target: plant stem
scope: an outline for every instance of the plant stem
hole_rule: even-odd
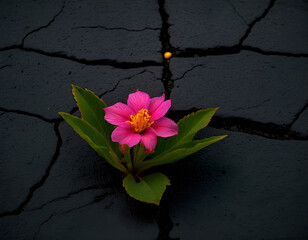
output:
[[[127,167],[129,172],[133,172],[133,165],[131,160],[130,147],[128,147],[127,145],[123,147],[125,147],[124,161],[125,160]]]
[[[147,155],[148,154],[144,153],[145,149],[144,145],[140,143],[136,149],[135,154],[136,152],[134,160],[134,168],[136,169],[138,165],[140,165],[143,161]]]
[[[138,144],[134,147],[133,154],[134,152],[133,156],[134,154],[133,161],[133,166],[134,170],[137,164],[136,163],[138,162],[137,158],[138,160],[138,155],[139,149],[140,145],[139,147],[140,144]]]

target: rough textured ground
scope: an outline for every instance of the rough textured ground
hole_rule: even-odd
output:
[[[0,127],[0,239],[155,239],[159,240],[182,239],[241,239],[288,240],[308,238],[308,16],[308,1],[267,0],[257,1],[224,0],[210,1],[159,0],[155,1],[97,1],[69,1],[1,0],[0,5]],[[121,185],[122,176],[93,151],[58,115],[58,110],[78,114],[71,92],[71,83],[91,89],[109,104],[126,100],[127,96],[138,88],[155,96],[165,93],[172,101],[172,109],[168,116],[178,119],[194,110],[209,107],[221,107],[208,128],[197,137],[228,134],[228,138],[173,165],[159,168],[171,178],[172,186],[168,188],[159,207],[138,202],[128,197]],[[162,54],[169,50],[174,54],[169,62],[163,59]]]

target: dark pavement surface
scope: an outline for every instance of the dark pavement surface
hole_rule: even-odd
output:
[[[146,1],[142,0],[110,1],[77,1],[0,0],[0,122],[1,144],[0,167],[0,239],[182,239],[250,239],[279,240],[308,239],[308,5],[307,1],[268,0],[256,1],[233,0],[197,1],[172,0]],[[88,146],[58,115],[58,110],[78,114],[71,90],[71,83],[92,90],[110,105],[127,99],[128,94],[138,89],[147,92],[153,97],[164,93],[173,101],[169,116],[176,120],[197,109],[209,107],[221,107],[209,126],[198,137],[229,134],[229,137],[177,163],[158,168],[172,180],[159,207],[139,202],[129,197],[123,189],[121,173],[111,167]],[[161,57],[165,51],[171,51],[173,55],[169,63]]]

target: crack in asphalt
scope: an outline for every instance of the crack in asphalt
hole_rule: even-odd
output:
[[[306,141],[308,140],[308,136],[304,136],[301,134],[290,130],[288,126],[283,126],[273,123],[264,123],[256,121],[238,117],[226,117],[214,116],[209,126],[219,129],[223,129],[238,132],[242,132],[247,134],[256,135],[271,139],[278,140],[295,140]]]
[[[162,46],[161,54],[162,52],[162,54],[167,51],[171,51],[175,49],[175,48],[171,46],[170,40],[169,29],[170,25],[168,22],[169,16],[165,8],[165,0],[158,0],[159,9],[159,13],[161,18],[162,23],[162,27],[160,29],[160,39]]]
[[[147,60],[139,62],[120,62],[116,60],[108,59],[101,59],[91,60],[83,58],[78,58],[74,56],[64,54],[63,52],[47,52],[43,50],[39,49],[24,47],[21,45],[13,45],[0,49],[0,52],[3,51],[13,50],[17,49],[26,52],[30,52],[35,53],[46,56],[68,60],[82,64],[90,66],[110,66],[121,69],[129,69],[145,67],[152,66],[162,66],[162,63],[150,60]]]
[[[0,218],[13,215],[17,215],[24,211],[24,207],[30,202],[35,191],[43,185],[47,179],[53,166],[55,163],[59,155],[60,149],[62,145],[62,140],[59,129],[59,124],[64,121],[62,118],[52,119],[48,119],[38,114],[33,113],[20,110],[16,110],[8,109],[0,107],[0,111],[2,111],[1,115],[5,113],[14,113],[26,116],[34,117],[45,122],[50,123],[54,123],[54,130],[58,139],[56,150],[54,154],[50,163],[45,171],[45,173],[38,183],[36,183],[30,187],[29,192],[25,200],[14,210],[0,213]],[[126,78],[119,80],[115,86],[110,90],[106,91],[99,96],[101,97],[107,93],[114,91],[121,81],[126,80],[132,79],[134,77],[147,72],[151,73],[155,76],[156,75],[152,72],[145,69],[140,72]],[[40,209],[52,202],[65,198],[78,193],[82,191],[88,190],[93,187],[99,187],[98,184],[97,186],[93,186],[70,193],[66,196],[57,198],[50,201],[37,208]],[[75,106],[70,112],[71,115],[79,109]],[[37,209],[32,209],[33,211]]]
[[[267,55],[271,55],[276,52],[265,52],[260,50],[260,49],[248,47],[243,47],[243,42],[246,40],[255,24],[265,18],[274,5],[277,0],[271,0],[269,4],[262,14],[254,19],[248,26],[248,27],[244,34],[236,45],[232,46],[220,46],[212,48],[203,49],[197,48],[187,48],[183,50],[171,46],[170,41],[169,28],[170,24],[168,22],[169,16],[166,11],[164,7],[164,0],[158,0],[159,4],[159,9],[161,17],[163,23],[162,25],[160,39],[162,43],[162,54],[166,51],[170,51],[174,53],[175,57],[184,58],[199,57],[215,55],[224,55],[237,54],[241,52],[242,50],[253,51]],[[169,60],[164,60],[163,65],[163,69],[162,82],[163,82],[166,94],[166,98],[169,99],[173,88],[174,88],[174,81],[172,78],[172,73],[169,67]],[[285,54],[288,56],[298,56],[293,54]],[[281,52],[280,55],[285,56]]]
[[[66,54],[63,52],[48,52],[41,49],[37,49],[29,47],[24,47],[24,43],[27,37],[35,32],[37,32],[50,26],[61,13],[62,13],[65,6],[65,1],[57,14],[45,25],[35,29],[26,34],[22,39],[21,44],[13,45],[1,48],[0,52],[11,50],[15,50],[17,49],[22,51],[35,53],[46,56],[50,57],[59,58],[75,62],[86,65],[93,66],[110,66],[115,67],[121,69],[130,69],[151,66],[161,66],[164,64],[159,62],[149,60],[138,62],[121,62],[116,60],[108,59],[99,59],[91,60],[83,58],[79,58],[75,56]],[[100,28],[108,30],[117,30],[136,31],[134,32],[149,30],[160,30],[160,28],[148,28],[148,27],[138,30],[129,29],[123,28],[108,28],[101,26],[81,26],[71,29],[86,28]]]
[[[266,17],[270,10],[274,7],[276,0],[271,0],[269,4],[261,15],[257,17],[249,24],[247,29],[244,34],[236,45],[230,46],[219,46],[205,49],[201,48],[195,48],[177,49],[175,53],[176,58],[177,57],[183,58],[200,57],[208,56],[225,55],[238,54],[243,50],[255,52],[259,53],[263,55],[273,55],[293,57],[308,57],[308,54],[294,53],[283,52],[275,51],[266,51],[256,47],[247,46],[243,46],[244,41],[247,39],[253,28],[256,24]]]
[[[28,211],[30,212],[40,210],[44,208],[46,206],[52,203],[57,202],[62,200],[66,200],[72,196],[73,196],[85,191],[96,190],[104,189],[107,188],[111,188],[114,183],[114,181],[103,184],[97,184],[79,189],[80,190],[73,191],[69,193],[64,196],[61,196],[48,201],[42,204],[38,207],[33,208],[25,210],[23,211],[28,212]]]
[[[93,200],[90,202],[85,204],[78,207],[73,208],[68,210],[62,213],[65,214],[70,213],[76,210],[78,210],[85,207],[89,206],[95,203],[97,203],[103,200],[108,196],[115,194],[115,192],[113,191],[109,192],[108,192],[101,195],[95,196],[94,200]],[[109,204],[107,205],[105,206],[108,207],[109,207],[110,204]]]
[[[276,1],[277,0],[271,0],[268,6],[263,13],[252,21],[248,26],[248,28],[243,36],[240,40],[238,45],[241,46],[242,46],[244,41],[246,40],[250,33],[252,29],[255,25],[256,23],[261,21],[261,20],[265,18],[274,5]]]
[[[175,51],[175,57],[184,58],[211,56],[230,55],[237,54],[244,50],[258,53],[267,56],[274,56],[297,57],[308,57],[308,53],[296,53],[280,51],[264,50],[260,48],[247,45],[243,45],[244,42],[248,37],[251,32],[253,27],[259,22],[266,17],[270,10],[274,7],[276,0],[271,0],[269,4],[262,14],[256,18],[249,24],[247,29],[245,33],[241,38],[237,44],[232,46],[219,46],[205,49],[201,48],[184,48],[186,49],[173,48]]]
[[[108,93],[113,92],[117,89],[118,85],[123,81],[129,80],[137,76],[147,72],[153,75],[155,79],[157,79],[154,73],[145,69],[144,70],[140,72],[125,78],[123,78],[117,81],[117,82],[112,89],[108,90],[107,90],[98,96],[101,98]]]
[[[175,57],[182,58],[188,58],[199,57],[212,56],[229,55],[236,54],[240,53],[241,49],[239,45],[235,45],[233,46],[221,46],[210,48],[205,49],[199,48],[188,48],[181,50],[177,50],[175,54]]]
[[[96,95],[100,98],[101,98],[108,93],[113,92],[117,89],[118,85],[123,81],[129,80],[137,76],[147,72],[148,73],[152,74],[156,80],[161,80],[157,78],[156,78],[155,74],[152,72],[148,70],[145,69],[141,71],[142,72],[137,73],[125,78],[123,78],[117,81],[117,82],[114,86],[114,87],[108,90],[107,90],[101,94],[100,95]],[[71,111],[69,112],[71,115],[78,111],[78,107],[73,107]]]
[[[292,57],[308,57],[308,54],[302,54],[271,51],[265,51],[259,48],[247,46],[243,46],[243,42],[246,40],[255,24],[264,19],[277,0],[271,0],[269,5],[262,14],[249,24],[245,33],[237,45],[229,47],[219,47],[204,49],[197,49],[189,48],[182,50],[172,47],[170,43],[169,26],[168,20],[170,18],[165,9],[165,0],[158,0],[159,6],[159,11],[162,21],[162,27],[157,29],[155,28],[134,29],[118,28],[108,28],[101,26],[81,26],[72,29],[87,28],[100,28],[106,30],[121,30],[137,32],[148,30],[160,30],[160,39],[162,46],[161,54],[167,51],[172,52],[177,57],[190,57],[216,55],[220,55],[237,54],[243,50],[255,52],[265,55],[274,55]],[[0,49],[2,51],[17,49],[27,52],[31,52],[51,57],[64,59],[86,65],[112,66],[121,69],[125,69],[138,68],[152,66],[163,66],[163,71],[161,80],[164,86],[167,100],[169,98],[174,85],[174,81],[181,79],[189,72],[202,65],[197,65],[188,70],[179,78],[172,79],[172,73],[169,66],[169,60],[164,60],[161,62],[152,61],[132,62],[119,62],[115,60],[107,59],[89,60],[67,55],[62,52],[48,52],[38,49],[24,47],[24,41],[31,34],[49,26],[62,12],[65,4],[64,3],[61,9],[48,24],[33,30],[24,37],[21,45],[14,45]],[[257,135],[272,139],[291,140],[308,140],[308,136],[303,136],[289,130],[307,107],[308,102],[295,117],[291,123],[286,126],[283,126],[272,123],[263,123],[243,118],[214,116],[212,121],[209,126],[220,129],[242,132],[250,134]],[[0,217],[12,215],[17,215],[24,211],[32,211],[39,210],[52,203],[57,201],[64,200],[83,191],[94,189],[100,189],[101,186],[97,185],[89,186],[67,194],[67,195],[53,199],[43,204],[39,207],[27,210],[24,209],[31,199],[34,193],[38,188],[42,187],[49,175],[51,170],[57,159],[62,145],[62,139],[59,130],[59,124],[64,119],[48,119],[40,115],[19,110],[11,110],[0,107],[0,111],[7,112],[11,112],[19,114],[38,118],[49,123],[54,123],[54,129],[58,139],[56,150],[41,180],[30,188],[29,193],[25,200],[14,210],[0,213]],[[157,224],[159,229],[157,240],[171,239],[169,235],[173,227],[173,223],[169,213],[169,202],[166,195],[165,201],[162,202],[159,208],[159,216],[157,220]],[[69,213],[101,201],[107,196],[114,193],[106,193],[99,198],[78,207],[73,208],[60,213],[53,213],[40,224],[33,238],[36,239],[42,228],[55,216]],[[189,111],[170,111],[169,115],[173,115],[177,118],[191,113],[190,109]],[[120,79],[112,89],[104,92],[101,96],[114,91],[124,79]],[[72,108],[71,113],[78,110],[76,108]],[[1,69],[12,65],[0,66]],[[145,70],[133,76],[144,73]],[[111,202],[106,208],[113,204]]]
[[[45,122],[50,123],[56,123],[62,121],[62,119],[61,118],[51,119],[46,118],[43,116],[38,114],[25,111],[21,110],[12,109],[8,109],[1,107],[0,106],[0,111],[8,113],[13,113],[22,115],[36,118]]]
[[[64,215],[72,212],[89,206],[96,203],[100,202],[106,198],[106,197],[114,194],[115,192],[111,191],[113,192],[108,192],[101,195],[97,196],[91,201],[85,204],[78,207],[72,208],[68,210],[58,213],[54,213],[52,214],[45,220],[39,225],[38,229],[35,233],[33,237],[33,240],[35,240],[37,236],[41,231],[42,227],[52,219],[53,217],[61,215]],[[109,209],[110,207],[113,203],[108,203],[105,207],[104,209]]]
[[[169,16],[165,8],[165,1],[163,0],[158,0],[159,7],[159,11],[161,18],[162,21],[162,25],[160,33],[160,39],[162,46],[162,47],[161,51],[162,57],[165,52],[169,51],[170,52],[174,52],[175,49],[171,46],[170,40],[169,29],[170,24],[168,22]],[[169,64],[170,60],[166,59],[163,58],[163,71],[161,80],[165,89],[165,95],[166,99],[169,99],[170,97],[171,92],[174,86],[174,83],[172,79],[172,73],[170,69]]]
[[[4,65],[0,67],[0,70],[6,68],[6,67],[10,67],[14,65],[10,65],[6,64],[8,65]]]
[[[44,225],[52,219],[52,218],[56,215],[52,214],[50,216],[39,225],[38,229],[35,233],[33,237],[33,240],[35,240],[37,236],[40,232],[43,225]]]
[[[34,117],[45,122],[50,123],[54,123],[54,130],[57,137],[58,138],[56,150],[43,176],[40,181],[36,183],[30,187],[29,192],[26,198],[17,208],[13,210],[0,213],[0,218],[8,216],[17,215],[24,211],[24,207],[29,203],[33,196],[34,192],[44,184],[48,177],[52,168],[56,161],[59,155],[62,144],[62,140],[61,135],[59,129],[59,124],[64,121],[62,118],[52,119],[48,119],[38,114],[27,112],[22,110],[8,109],[0,107],[0,111],[2,111],[2,115],[5,113],[14,113],[26,116]],[[45,203],[36,209],[41,209],[45,206],[55,201],[66,198],[72,195],[77,194],[82,191],[88,190],[95,187],[99,187],[98,185],[89,187],[70,193],[66,196],[57,198],[49,201],[50,202]],[[107,91],[100,96],[103,96],[106,92],[114,91],[120,82],[120,81],[130,79],[145,72],[150,72],[148,73],[155,74],[147,70],[143,70],[143,71],[121,80],[119,80],[115,87],[111,90]],[[75,106],[70,112],[71,115],[79,109]],[[36,210],[35,208],[31,210]],[[30,209],[26,211],[31,211]]]
[[[42,29],[49,27],[61,13],[62,13],[65,6],[65,1],[64,1],[62,6],[61,8],[55,16],[45,25],[38,28],[34,29],[25,35],[23,39],[22,40],[21,46],[24,46],[25,39],[30,35],[41,30]]]
[[[230,0],[226,0],[228,3],[232,8],[236,14],[243,22],[244,23],[248,26],[249,25],[243,16],[239,13],[234,5]]]
[[[274,56],[295,57],[300,58],[304,57],[308,57],[308,53],[294,53],[288,52],[274,51],[264,50],[259,48],[246,45],[244,46],[234,45],[236,46],[223,46],[204,49],[198,48],[189,48],[182,50],[178,50],[175,56],[175,57],[182,58],[204,57],[209,56],[216,56],[231,55],[238,54],[242,51],[248,51],[258,53],[265,56]]]
[[[156,240],[179,240],[179,238],[171,238],[169,235],[174,225],[170,216],[169,210],[170,206],[170,203],[168,199],[170,198],[170,193],[168,192],[166,192],[164,197],[163,198],[159,207],[159,212],[158,216],[157,223],[159,230],[158,236],[157,236]]]
[[[257,108],[270,101],[271,101],[272,98],[268,98],[266,99],[261,102],[257,104],[252,105],[243,107],[238,107],[234,109],[234,111],[243,110],[250,110],[256,108]]]
[[[300,115],[308,108],[308,102],[306,102],[306,103],[295,116],[293,120],[287,125],[290,130],[291,128],[295,122],[299,119]]]
[[[22,115],[34,117],[43,121],[50,123],[54,123],[54,130],[58,139],[56,150],[54,154],[50,163],[45,171],[45,173],[39,182],[35,183],[29,190],[29,192],[25,200],[14,210],[0,213],[0,218],[6,216],[17,215],[24,211],[24,207],[30,202],[35,191],[43,185],[47,179],[53,166],[55,163],[59,155],[60,149],[62,145],[62,140],[59,129],[59,125],[63,120],[62,118],[52,119],[48,119],[40,115],[33,113],[20,110],[16,110],[8,109],[0,107],[0,111],[4,113],[10,112]],[[113,89],[107,91],[100,95],[100,97],[109,92],[114,91],[121,81],[130,79],[138,75],[148,72],[155,76],[153,72],[147,70],[143,70],[143,71],[123,79],[119,80]],[[52,202],[59,200],[60,199],[54,199],[38,208],[39,209],[43,208],[46,205]],[[79,109],[75,106],[70,113],[72,114]],[[69,195],[73,195],[78,193],[81,191],[79,191],[68,194]],[[84,189],[80,190],[84,192]],[[65,198],[66,196],[59,198]]]
[[[159,229],[157,240],[173,240],[169,236],[170,232],[173,227],[173,223],[169,214],[169,199],[167,195],[162,201],[159,207],[159,216],[157,220],[158,229]],[[160,33],[160,39],[162,46],[161,51],[162,57],[165,52],[170,51],[172,54],[175,50],[171,45],[170,41],[169,28],[170,24],[168,22],[169,16],[165,8],[165,0],[158,0],[159,12],[161,17],[162,25]],[[161,81],[162,81],[165,91],[165,95],[166,99],[170,99],[171,92],[174,86],[174,82],[172,79],[172,73],[170,69],[169,64],[170,60],[163,58],[163,69]]]
[[[196,65],[184,72],[181,77],[176,78],[172,81],[175,82],[179,80],[184,78],[186,74],[192,71],[196,68],[204,66],[201,64],[197,64],[199,65]]]
[[[122,30],[130,32],[140,32],[148,30],[152,30],[156,31],[161,29],[159,28],[153,28],[147,27],[140,29],[131,29],[120,27],[115,27],[111,28],[102,26],[97,25],[99,26],[81,26],[72,28],[72,30],[79,29],[95,29],[112,30]]]
[[[31,186],[29,190],[29,192],[24,201],[20,203],[20,204],[17,208],[13,210],[0,213],[0,217],[10,216],[13,215],[17,215],[24,211],[24,207],[29,203],[33,196],[34,192],[42,186],[43,186],[49,175],[51,170],[55,163],[58,158],[62,144],[62,139],[60,134],[59,127],[60,121],[54,124],[54,130],[56,135],[58,139],[56,149],[54,154],[48,166],[45,171],[45,173],[38,182]]]
[[[226,117],[215,115],[209,124],[209,126],[218,129],[225,130],[229,130],[235,132],[241,132],[252,135],[256,135],[271,139],[278,140],[295,140],[306,141],[308,140],[308,136],[303,135],[297,132],[290,130],[290,124],[283,125],[279,125],[274,123],[265,123],[253,120],[240,117]],[[193,112],[200,110],[201,109],[193,108],[189,110],[170,110],[167,115],[172,119],[179,120],[183,117]]]
[[[163,68],[163,72],[161,81],[162,81],[165,91],[165,97],[166,99],[170,99],[171,92],[174,86],[174,81],[172,79],[172,73],[169,66],[169,62],[168,60],[164,60]]]
[[[269,51],[263,50],[259,48],[246,45],[242,47],[242,50],[244,50],[258,53],[264,55],[284,56],[287,57],[308,57],[308,53],[292,53],[288,52],[274,51]]]

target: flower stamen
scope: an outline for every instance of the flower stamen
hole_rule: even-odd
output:
[[[128,122],[132,125],[132,127],[136,133],[141,133],[148,128],[154,123],[154,121],[150,122],[151,117],[148,113],[148,110],[146,109],[142,109],[135,115],[130,115],[130,117],[131,121],[125,121]]]

